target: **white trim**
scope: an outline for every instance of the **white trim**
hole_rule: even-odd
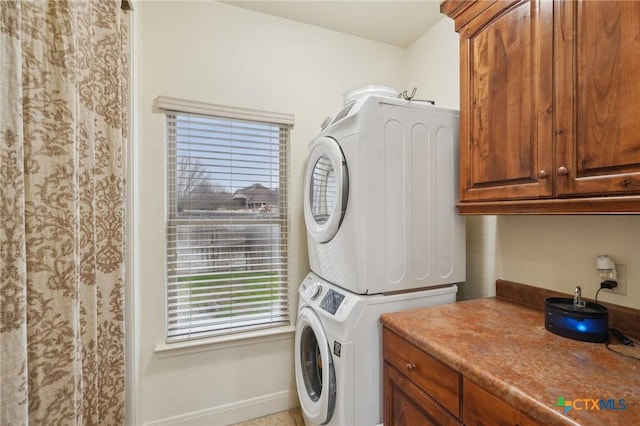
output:
[[[293,339],[295,331],[295,326],[285,326],[244,333],[226,335],[216,337],[192,340],[167,344],[165,343],[157,344],[155,348],[155,353],[158,358],[164,358],[196,353],[206,351],[231,348],[288,339]]]
[[[293,114],[272,112],[218,105],[169,97],[163,96],[159,96],[156,100],[157,109],[209,115],[228,118],[264,122],[275,124],[293,126],[296,118]]]
[[[237,423],[246,421],[298,407],[297,394],[294,389],[290,389],[241,401],[220,406],[191,412],[163,419],[145,423],[144,426],[189,426],[209,424],[210,425],[224,425]]]
[[[141,406],[139,357],[140,353],[140,336],[137,318],[137,294],[139,290],[139,284],[135,278],[137,268],[136,259],[136,241],[135,237],[137,229],[136,217],[135,213],[137,209],[136,199],[138,180],[136,176],[136,162],[138,155],[136,139],[139,134],[137,103],[139,90],[138,85],[134,83],[137,79],[139,73],[135,54],[138,49],[137,25],[139,14],[128,13],[129,17],[129,96],[127,156],[126,187],[127,196],[126,205],[126,226],[125,245],[126,249],[125,266],[125,391],[125,425],[130,426],[137,425]],[[128,2],[130,6],[132,11],[132,2]]]

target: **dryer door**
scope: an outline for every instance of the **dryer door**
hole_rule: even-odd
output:
[[[325,424],[329,422],[334,413],[336,393],[336,381],[334,368],[328,340],[321,323],[318,317],[310,307],[305,307],[299,312],[295,336],[295,364],[296,384],[302,410],[309,422],[313,424]]]
[[[317,243],[324,243],[330,241],[337,232],[341,223],[346,210],[348,195],[348,178],[347,165],[343,154],[337,141],[329,137],[321,137],[313,142],[313,147],[308,158],[305,177],[304,213],[307,232]]]

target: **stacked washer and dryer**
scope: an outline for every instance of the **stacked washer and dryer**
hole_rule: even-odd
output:
[[[465,280],[465,220],[455,210],[458,190],[457,164],[459,115],[457,111],[433,106],[423,102],[400,99],[397,90],[378,86],[369,86],[345,93],[343,109],[326,124],[310,145],[305,176],[304,211],[311,271],[299,287],[299,302],[295,341],[295,367],[297,388],[303,416],[307,425],[375,425],[382,422],[382,343],[380,314],[456,302],[457,284]]]

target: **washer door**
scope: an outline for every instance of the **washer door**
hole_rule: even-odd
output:
[[[330,241],[337,232],[341,223],[346,210],[348,195],[348,175],[346,161],[338,143],[330,137],[321,137],[316,140],[308,158],[305,179],[304,213],[307,232],[317,243],[324,243]]]
[[[335,371],[327,337],[318,317],[309,306],[300,311],[297,322],[295,337],[295,357],[296,385],[302,409],[308,421],[314,424],[325,424],[330,421],[334,413],[336,393],[336,384]]]

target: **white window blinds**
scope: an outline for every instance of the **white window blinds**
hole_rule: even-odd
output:
[[[289,324],[287,261],[288,224],[287,197],[289,131],[292,117],[239,109],[190,103],[179,104],[167,98],[159,98],[158,104],[166,113],[167,165],[167,296],[167,342],[246,331]],[[288,122],[281,117],[290,117]]]

